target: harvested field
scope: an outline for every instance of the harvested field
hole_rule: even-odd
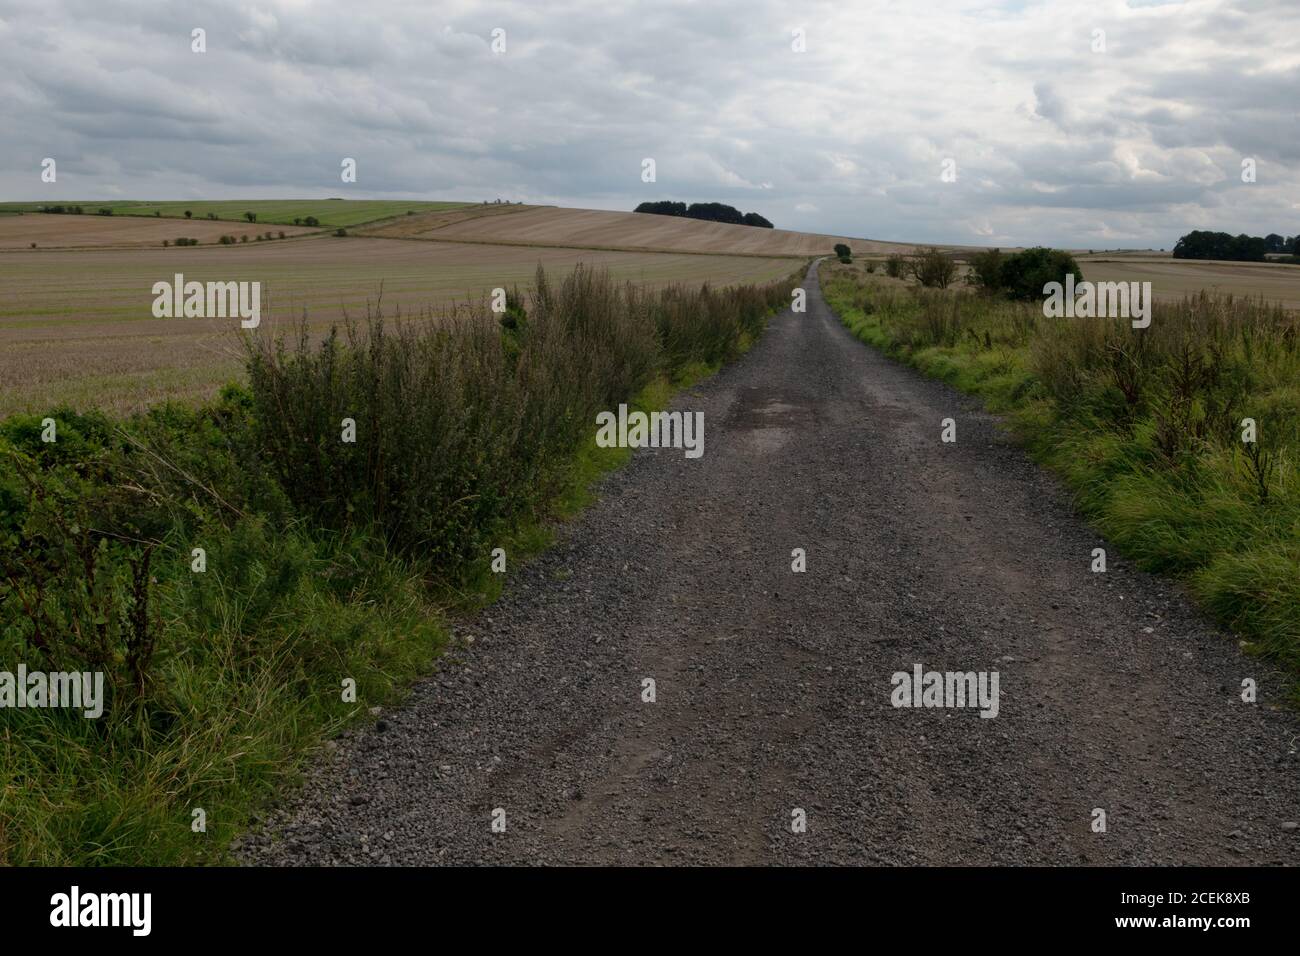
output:
[[[912,246],[859,239],[719,223],[650,214],[547,207],[515,207],[509,215],[479,215],[452,222],[439,215],[418,216],[400,225],[406,237],[442,240],[582,248],[775,256],[804,257],[829,254],[836,242],[845,242],[856,252],[887,252],[908,249]],[[428,227],[419,231],[416,226],[423,221]]]
[[[183,219],[186,210],[192,211],[195,220],[206,218],[210,212],[226,223],[245,223],[244,214],[249,211],[257,215],[258,225],[292,225],[294,218],[316,217],[322,227],[350,226],[408,214],[452,209],[471,204],[438,201],[384,200],[307,199],[303,200],[183,200],[152,202],[136,201],[50,200],[48,204],[79,205],[88,213],[95,214],[100,207],[112,210],[114,217],[154,217]],[[0,203],[0,214],[7,211],[34,212],[48,203]]]
[[[186,280],[262,282],[262,333],[283,326],[306,311],[315,326],[326,326],[348,313],[360,314],[382,294],[384,311],[411,311],[479,296],[498,286],[527,285],[539,264],[559,275],[582,263],[609,270],[616,278],[659,286],[680,282],[723,284],[772,280],[793,271],[790,259],[581,251],[528,247],[390,241],[381,239],[320,237],[301,241],[222,246],[0,254],[0,273],[6,276],[6,297],[0,307],[0,414],[47,408],[58,401],[122,410],[138,408],[163,398],[204,398],[240,372],[237,320],[154,319],[152,284],[182,272]]]
[[[1240,296],[1257,297],[1280,303],[1288,308],[1300,309],[1300,266],[1281,264],[1178,259],[1157,254],[1141,255],[1079,257],[1079,265],[1089,281],[1149,281],[1158,300],[1178,300],[1202,290],[1217,291]]]
[[[0,250],[29,250],[32,242],[37,243],[37,254],[43,249],[161,247],[164,240],[172,242],[181,237],[198,239],[202,243],[216,243],[221,235],[248,236],[251,243],[258,234],[284,232],[286,237],[318,231],[313,229],[285,226],[214,221],[204,219],[183,220],[149,217],[128,217],[88,215],[35,214],[0,216]]]

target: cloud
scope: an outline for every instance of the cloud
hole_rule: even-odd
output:
[[[1170,4],[1111,0],[932,0],[928,3],[748,0],[624,5],[584,0],[425,3],[418,0],[247,0],[161,5],[143,0],[48,0],[40,5],[0,0],[0,123],[13,134],[0,140],[0,198],[328,196],[521,200],[627,210],[646,198],[729,202],[787,227],[891,239],[1016,244],[1169,246],[1187,228],[1295,234],[1300,186],[1300,47],[1300,8],[1291,0],[1189,0]],[[39,163],[47,155],[59,159],[59,183],[41,184]],[[358,183],[338,181],[343,156],[358,159]],[[1241,159],[1257,160],[1258,182],[1241,183]],[[206,29],[208,52],[191,53],[190,31]],[[640,182],[644,157],[657,159],[658,182]],[[955,160],[957,181],[941,180],[942,162]],[[495,28],[505,30],[506,52],[492,52]],[[791,49],[794,28],[804,29],[806,52]],[[1096,30],[1104,30],[1105,52],[1094,52]]]

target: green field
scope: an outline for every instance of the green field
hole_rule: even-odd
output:
[[[322,227],[348,227],[414,212],[431,212],[460,208],[473,203],[401,200],[304,199],[300,200],[140,201],[121,201],[67,200],[60,199],[38,202],[0,204],[0,214],[11,212],[37,212],[44,205],[81,205],[87,214],[94,214],[101,208],[110,208],[116,216],[153,216],[157,213],[166,218],[184,218],[185,210],[190,210],[196,219],[206,218],[211,212],[224,221],[243,221],[245,212],[255,212],[258,223],[293,225],[295,218],[317,217]]]

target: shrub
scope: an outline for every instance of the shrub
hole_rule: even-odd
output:
[[[250,223],[255,223],[257,220],[257,213],[251,212],[244,212],[244,218]]]
[[[1051,282],[1065,283],[1067,275],[1073,274],[1076,281],[1083,281],[1083,275],[1075,259],[1068,252],[1042,247],[1036,247],[1006,256],[1002,264],[1001,289],[1009,298],[1027,301],[1036,301],[1045,298],[1044,287]]]
[[[303,219],[303,224],[309,227],[318,227],[320,224],[316,216],[308,216]]]
[[[923,287],[946,289],[957,275],[957,264],[955,259],[935,247],[931,247],[913,257],[908,264],[910,273]]]
[[[995,248],[973,254],[970,259],[971,271],[967,279],[971,284],[990,294],[1002,292],[1004,256],[1000,249]]]
[[[886,260],[885,267],[886,274],[892,278],[901,278],[906,274],[907,268],[907,261],[905,257],[898,253],[893,253],[888,256]]]
[[[184,213],[185,218],[191,219],[193,214],[191,210],[185,210]]]
[[[332,234],[337,237],[346,237],[348,234],[345,228],[340,227]]]
[[[841,243],[836,243],[834,246],[834,253],[842,262],[851,258],[851,249],[847,244]]]
[[[102,207],[98,209],[97,214],[103,216],[111,216],[114,214],[112,209],[107,207]]]
[[[278,238],[281,239],[285,239],[286,235],[284,231],[279,231],[278,234]]]

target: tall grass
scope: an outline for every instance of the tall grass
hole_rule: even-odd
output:
[[[883,288],[859,272],[824,264],[821,277],[828,301],[857,336],[937,377],[983,397],[993,409],[1007,413],[1035,454],[1067,479],[1081,509],[1107,538],[1145,569],[1176,574],[1217,618],[1248,640],[1250,648],[1275,659],[1300,676],[1300,485],[1296,476],[1300,426],[1300,316],[1265,301],[1202,293],[1177,303],[1157,303],[1148,329],[1133,329],[1126,319],[1047,319],[1038,306],[1014,303],[968,292]],[[1243,442],[1243,419],[1256,421],[1257,441]]]
[[[640,289],[581,268],[556,285],[540,270],[532,289],[511,294],[506,315],[493,314],[486,302],[407,317],[372,313],[316,339],[302,327],[286,340],[248,339],[248,385],[226,387],[218,401],[197,409],[166,404],[125,421],[64,408],[53,411],[58,440],[47,443],[41,418],[22,415],[0,423],[0,670],[90,670],[107,675],[107,708],[98,721],[62,710],[0,709],[0,858],[15,864],[158,864],[218,860],[258,807],[282,788],[314,745],[341,725],[399,697],[403,686],[430,667],[446,636],[445,617],[474,603],[461,589],[479,591],[492,546],[537,547],[547,518],[581,500],[584,483],[620,457],[594,451],[595,412],[622,400],[662,401],[671,383],[734,358],[788,299],[798,276],[762,287]],[[343,441],[343,419],[354,422],[356,442]],[[345,699],[345,682],[355,682],[356,698]],[[194,830],[201,809],[207,832]]]

